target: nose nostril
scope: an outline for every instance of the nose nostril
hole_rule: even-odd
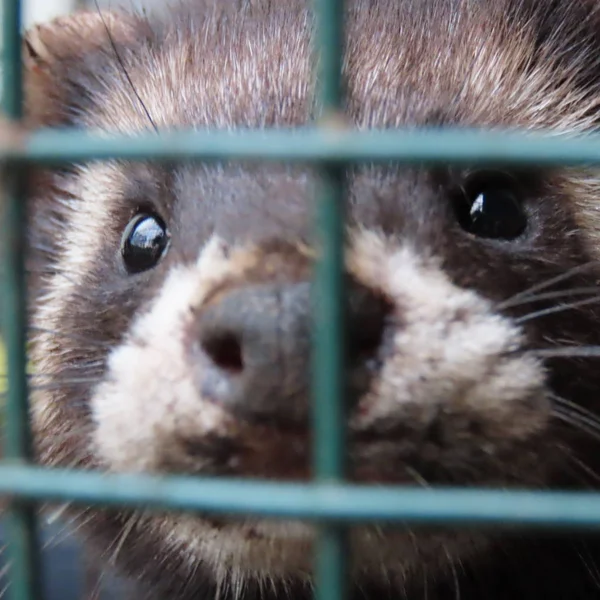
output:
[[[238,373],[242,371],[244,367],[241,345],[236,336],[232,333],[220,333],[222,334],[212,336],[202,341],[202,347],[205,353],[209,356],[216,366],[223,370],[234,373]]]
[[[388,320],[391,312],[391,306],[385,298],[375,296],[371,293],[358,294],[353,298],[354,302],[350,309],[350,336],[349,340],[351,360],[359,362],[370,361],[377,358],[384,344]]]
[[[383,326],[376,325],[375,327],[361,329],[356,335],[355,344],[356,353],[358,358],[369,358],[376,354],[382,342],[383,332]]]

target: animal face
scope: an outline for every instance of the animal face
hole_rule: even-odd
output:
[[[299,480],[310,477],[310,363],[312,270],[320,250],[311,228],[318,179],[310,169],[289,165],[131,163],[113,161],[36,174],[31,241],[32,284],[36,363],[54,385],[36,392],[33,412],[43,461],[109,470]],[[597,174],[591,170],[530,170],[364,165],[347,171],[347,396],[350,478],[358,482],[548,487],[582,485],[572,473],[594,470],[593,437],[580,431],[595,406],[598,377],[591,361],[556,355],[561,347],[597,344]],[[275,5],[181,7],[162,22],[127,16],[84,14],[42,29],[29,37],[28,97],[30,122],[130,133],[169,127],[303,127],[315,117],[311,12],[296,0]],[[596,125],[598,18],[595,4],[508,0],[479,2],[444,0],[410,3],[360,0],[349,4],[345,69],[348,119],[360,129],[443,125],[548,128],[560,133],[592,130]],[[304,524],[140,514],[98,515],[91,527],[97,537],[117,531],[124,565],[151,559],[157,584],[193,592],[208,580],[241,595],[247,582],[310,581],[312,529]],[[443,575],[456,562],[470,562],[499,541],[488,534],[356,528],[351,535],[355,578],[382,578],[403,586],[425,567]]]

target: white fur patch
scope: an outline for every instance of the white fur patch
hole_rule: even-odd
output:
[[[185,355],[184,336],[186,329],[193,317],[192,310],[227,272],[223,267],[223,246],[219,239],[213,238],[208,242],[199,258],[198,265],[176,267],[166,280],[161,292],[149,310],[134,323],[129,340],[111,353],[108,360],[108,377],[92,397],[91,405],[97,429],[95,439],[98,451],[109,467],[118,470],[154,471],[161,464],[155,453],[171,444],[174,431],[182,436],[215,433],[234,424],[219,407],[202,399],[194,383],[193,372]]]
[[[352,416],[350,426],[367,431],[371,425],[399,414],[407,407],[417,410],[417,420],[427,414],[427,406],[471,412],[498,423],[520,441],[545,425],[546,413],[528,399],[543,392],[544,375],[540,365],[531,358],[504,356],[520,344],[520,332],[510,322],[492,313],[490,304],[473,292],[456,287],[433,261],[416,255],[411,249],[371,233],[359,232],[352,236],[348,256],[348,268],[362,283],[385,292],[402,315],[402,324],[393,336],[393,350],[373,388],[361,404],[364,410]],[[191,361],[185,339],[194,318],[194,311],[222,280],[242,280],[245,272],[256,265],[260,255],[251,249],[231,249],[215,237],[206,244],[196,264],[174,268],[153,304],[135,321],[127,341],[109,355],[107,379],[96,389],[90,402],[96,427],[94,438],[95,450],[109,470],[160,472],[174,465],[186,470],[185,449],[180,446],[182,438],[236,438],[239,424],[223,408],[203,398],[195,382],[199,365]],[[308,579],[311,568],[311,529],[299,523],[244,520],[216,526],[194,516],[166,516],[153,522],[163,538],[165,546],[189,558],[190,568],[199,561],[211,565],[222,586],[242,586],[246,576],[266,581],[270,577],[292,575]],[[483,534],[418,535],[362,527],[352,533],[354,569],[400,575],[424,558],[447,566],[447,557],[464,558],[487,542]],[[202,471],[202,464],[195,463],[193,468]],[[489,451],[495,451],[492,436]]]
[[[518,409],[523,399],[544,388],[545,374],[538,361],[528,356],[504,357],[510,352],[518,349],[522,340],[520,330],[506,319],[494,313],[490,303],[471,290],[457,288],[432,259],[418,255],[407,246],[399,247],[393,242],[370,232],[355,234],[348,267],[361,281],[389,296],[400,310],[402,323],[394,337],[391,357],[385,364],[378,386],[362,404],[370,408],[357,416],[357,426],[364,427],[400,410],[402,404],[442,406],[461,409],[467,408],[475,413],[489,413],[490,420],[498,419],[502,422]],[[520,419],[514,419],[513,434],[520,430],[524,436],[533,433],[545,424],[542,415],[527,404]]]

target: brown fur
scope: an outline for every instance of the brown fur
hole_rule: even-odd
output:
[[[309,476],[308,288],[310,271],[318,251],[311,228],[315,179],[311,170],[283,165],[156,165],[110,161],[37,174],[32,183],[30,270],[34,357],[42,382],[33,395],[33,418],[43,463],[122,471],[177,472],[299,480]],[[524,191],[528,230],[514,242],[485,241],[460,230],[450,202],[474,169],[365,167],[348,172],[347,274],[349,282],[348,375],[350,477],[359,481],[533,487],[597,487],[596,437],[557,418],[557,395],[596,413],[600,376],[593,359],[539,359],[532,348],[600,344],[600,316],[594,303],[525,321],[519,320],[557,300],[502,306],[516,294],[598,258],[600,233],[598,178],[596,170],[510,171]],[[128,133],[171,127],[298,127],[315,118],[311,11],[303,0],[209,3],[183,4],[157,19],[121,14],[83,13],[39,28],[28,36],[26,70],[28,125],[75,126]],[[600,3],[590,0],[425,0],[421,2],[353,0],[348,6],[346,59],[347,116],[358,128],[444,125],[543,128],[563,134],[597,129],[600,92]],[[139,584],[139,595],[184,600],[202,595],[239,599],[305,597],[311,584],[311,529],[303,524],[146,514],[143,510],[129,515],[99,510],[84,528],[99,553],[111,553],[119,569]],[[600,596],[589,562],[600,559],[600,545],[594,537],[559,538],[462,531],[412,531],[358,527],[351,532],[354,592],[370,598],[586,598]],[[129,277],[118,253],[123,229],[138,209],[158,211],[172,233],[168,253],[153,270]],[[199,340],[235,324],[244,335],[253,329],[257,348],[235,389],[215,370]],[[594,264],[547,289],[564,291],[597,286],[600,271]],[[226,312],[226,303],[236,301],[240,311]]]

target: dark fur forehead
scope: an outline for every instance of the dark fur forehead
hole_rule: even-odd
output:
[[[591,0],[556,1],[546,0],[422,0],[418,2],[385,0],[353,0],[348,3],[346,73],[350,113],[359,125],[369,127],[449,123],[570,128],[590,128],[595,115],[599,84],[597,61],[589,57],[600,56],[598,3]],[[314,29],[314,16],[305,0],[266,1],[239,4],[234,2],[214,3],[207,0],[198,7],[175,7],[173,18],[166,21],[137,19],[137,41],[117,50],[132,82],[152,117],[159,126],[294,126],[310,121],[314,112],[311,71],[315,57],[310,44]],[[112,49],[108,43],[100,55],[89,57],[88,73],[72,73],[80,88],[88,88],[83,121],[88,125],[132,131],[151,126]]]

